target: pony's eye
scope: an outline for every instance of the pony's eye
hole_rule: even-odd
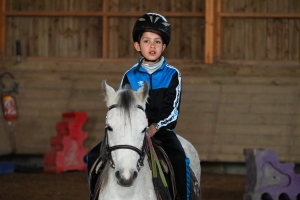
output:
[[[106,124],[106,129],[109,131],[113,131],[113,128],[111,126],[107,125]]]

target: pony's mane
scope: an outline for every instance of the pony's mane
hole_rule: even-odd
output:
[[[123,110],[128,116],[129,118],[130,116],[130,109],[134,107],[136,104],[136,97],[135,99],[133,91],[129,85],[125,85],[122,90],[121,89],[118,93],[118,99],[117,106]]]

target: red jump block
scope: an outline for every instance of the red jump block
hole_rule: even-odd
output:
[[[84,156],[87,154],[87,150],[82,147],[77,141],[69,137],[63,137],[62,140],[62,145],[52,146],[52,151],[49,152],[44,155],[44,171],[47,172],[62,172],[76,170],[82,171],[86,170],[86,165],[83,160]]]
[[[87,138],[87,134],[82,131],[82,127],[86,121],[87,120],[87,116],[86,113],[82,112],[73,112],[71,113],[63,113],[62,116],[63,120],[62,121],[57,123],[56,128],[57,131],[57,135],[68,135],[78,141],[82,141]]]
[[[244,200],[300,200],[300,174],[296,174],[294,171],[294,163],[280,163],[278,160],[278,156],[276,152],[270,150],[256,149],[246,149],[245,151],[247,172],[247,177],[246,188],[244,196]]]
[[[86,121],[87,117],[86,113],[80,112],[76,112],[72,113],[63,113],[62,116],[63,120],[56,125],[57,135],[56,137],[52,137],[50,143],[51,147],[51,151],[44,154],[44,172],[61,172],[75,170],[86,170],[86,165],[84,162],[84,156],[87,154],[88,150],[83,147],[83,141],[87,138],[87,133],[82,131],[82,127]]]

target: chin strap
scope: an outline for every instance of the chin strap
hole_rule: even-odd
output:
[[[156,62],[160,60],[162,56],[162,53],[157,59],[153,60],[149,60],[142,55],[141,50],[140,53],[142,57],[142,58],[139,63],[137,67],[134,71],[135,74],[140,68],[142,66],[140,65],[144,62],[142,61],[152,62]]]
[[[156,62],[160,60],[162,56],[161,54],[157,59],[153,60],[149,60],[144,57],[144,60],[148,62]]]
[[[145,58],[143,57],[138,64],[137,68],[134,70],[134,74],[135,73],[140,69],[142,63]]]

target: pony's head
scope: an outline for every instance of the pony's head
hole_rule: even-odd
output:
[[[136,91],[133,91],[129,86],[125,86],[123,89],[116,91],[104,81],[102,85],[104,93],[106,104],[108,108],[108,111],[106,119],[105,138],[102,146],[106,148],[101,151],[105,151],[111,166],[114,170],[114,174],[118,184],[122,186],[131,186],[136,178],[140,169],[143,164],[144,156],[144,152],[143,145],[148,124],[146,117],[145,110],[146,103],[148,96],[148,86],[146,82],[143,87]]]

